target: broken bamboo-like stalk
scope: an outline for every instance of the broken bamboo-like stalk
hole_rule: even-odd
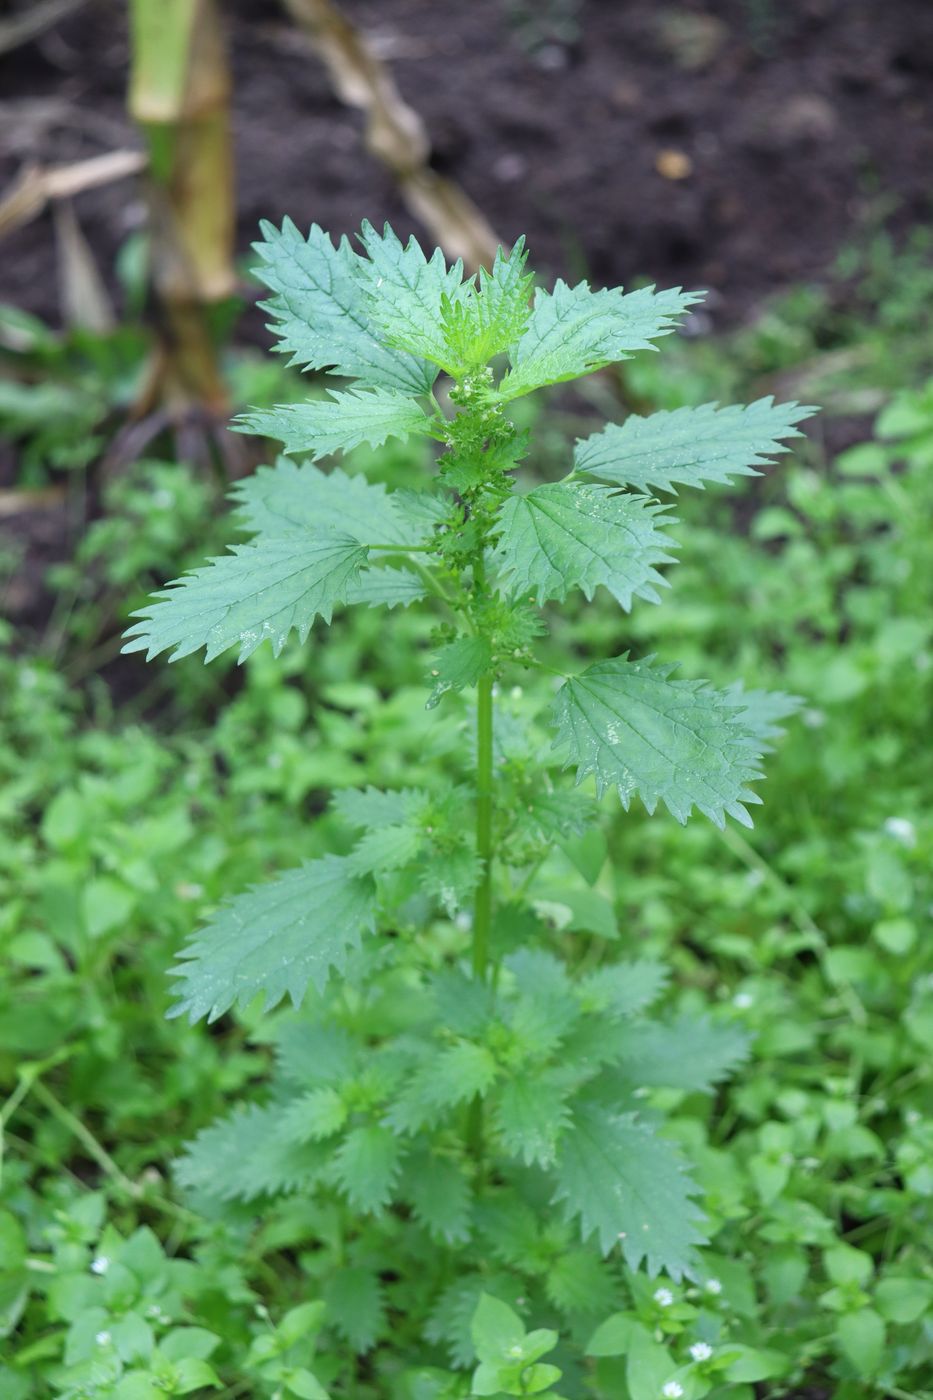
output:
[[[228,398],[219,370],[211,325],[211,309],[231,295],[237,285],[234,265],[235,195],[230,110],[231,82],[226,44],[215,0],[130,0],[132,51],[128,109],[146,137],[149,155],[149,191],[153,287],[161,317],[164,359],[157,396],[169,404],[198,405],[223,414]]]
[[[471,270],[490,265],[500,240],[478,208],[459,186],[439,175],[429,166],[430,140],[420,115],[404,101],[387,66],[380,60],[365,37],[329,0],[282,0],[291,17],[306,30],[330,74],[337,94],[344,102],[365,112],[367,120],[365,138],[367,149],[393,171],[409,211],[422,222],[450,258],[461,257]]]

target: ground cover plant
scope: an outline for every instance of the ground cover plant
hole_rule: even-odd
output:
[[[183,951],[175,1013],[213,1020],[260,997],[269,1011],[287,996],[302,1013],[278,1032],[280,1075],[269,1103],[238,1111],[200,1134],[181,1165],[181,1180],[232,1200],[297,1189],[337,1199],[346,1230],[361,1233],[359,1258],[323,1281],[347,1350],[365,1357],[376,1340],[382,1293],[372,1253],[397,1275],[387,1303],[408,1316],[410,1348],[383,1359],[389,1370],[432,1361],[430,1345],[448,1339],[461,1366],[480,1358],[473,1380],[438,1377],[439,1393],[549,1393],[564,1369],[539,1359],[559,1345],[557,1330],[525,1332],[523,1319],[555,1307],[569,1325],[610,1293],[620,1265],[678,1279],[703,1271],[696,1249],[706,1241],[688,1169],[654,1113],[639,1112],[639,1093],[652,1084],[706,1092],[747,1054],[744,1033],[701,1017],[647,1018],[666,973],[650,959],[595,964],[576,949],[572,925],[607,932],[606,910],[536,876],[556,844],[585,872],[594,861],[595,800],[559,779],[563,767],[653,811],[660,802],[683,823],[694,807],[721,827],[728,815],[747,826],[762,754],[795,704],[787,695],[725,690],[674,676],[672,664],[623,655],[563,674],[538,659],[542,604],[604,585],[625,610],[638,598],[658,602],[673,521],[656,496],[754,471],[778,451],[808,410],[763,400],[746,408],[685,410],[609,427],[578,444],[566,479],[517,494],[513,474],[529,446],[505,410],[513,400],[649,349],[699,298],[679,291],[592,292],[586,284],[531,293],[521,244],[477,278],[365,225],[360,255],[314,228],[306,240],[288,223],[259,246],[276,330],[293,363],[336,371],[354,383],[323,398],[248,417],[244,424],[314,458],[419,433],[443,444],[434,486],[398,493],[283,458],[236,488],[251,540],[160,594],[129,631],[128,651],[249,655],[267,638],[276,653],[339,605],[443,605],[426,705],[475,686],[475,729],[456,782],[429,789],[341,790],[333,806],[354,842],[233,898]],[[551,755],[538,730],[495,718],[494,685],[528,670],[561,679],[549,711]],[[477,1269],[476,1244],[513,1236],[502,1276]],[[532,1240],[550,1230],[561,1265],[536,1285]],[[547,906],[569,907],[569,936],[562,945],[547,933]],[[469,956],[429,928],[444,918],[469,932]],[[351,1385],[352,1367],[322,1360],[321,1383]],[[736,1347],[718,1359],[723,1381],[748,1359]],[[441,370],[451,381],[448,414],[433,391]]]
[[[547,666],[562,668],[626,649],[682,657],[684,674],[797,692],[806,699],[775,757],[754,833],[603,808],[601,833],[554,843],[527,890],[536,939],[567,959],[572,978],[636,955],[669,968],[661,1019],[706,1018],[748,1040],[748,1059],[712,1096],[664,1083],[640,1085],[633,1106],[687,1154],[708,1223],[700,1276],[677,1281],[604,1264],[542,1203],[543,1226],[504,1211],[449,1256],[501,1290],[525,1329],[556,1331],[560,1395],[700,1393],[730,1365],[763,1379],[727,1382],[728,1395],[926,1395],[929,1303],[928,983],[922,931],[930,899],[929,761],[921,738],[930,698],[930,577],[924,566],[932,413],[928,391],[901,395],[882,416],[874,441],[771,474],[736,493],[679,493],[681,559],[663,607],[622,613],[606,592],[567,594],[534,647]],[[69,689],[41,656],[18,668],[0,657],[4,758],[0,820],[7,985],[0,990],[0,1074],[10,1085],[0,1222],[4,1235],[0,1389],[12,1396],[209,1391],[211,1366],[227,1394],[315,1393],[309,1372],[337,1396],[464,1394],[492,1327],[517,1328],[495,1311],[470,1338],[471,1287],[423,1341],[406,1301],[399,1238],[416,1233],[405,1202],[366,1223],[328,1186],[218,1202],[213,1179],[179,1189],[162,1179],[197,1129],[241,1099],[269,1103],[269,1065],[295,1013],[242,1006],[205,1031],[162,1017],[169,952],[234,889],[311,857],[352,853],[352,838],[325,789],[415,788],[434,794],[469,775],[470,689],[425,710],[420,670],[440,615],[421,607],[350,609],[308,648],[257,649],[236,688],[221,668],[211,729],[203,686],[225,663],[152,668],[161,693],[179,696],[160,740],[112,715],[104,691]],[[497,727],[548,752],[548,671],[504,672],[496,699]],[[352,1371],[335,1272],[368,1278],[374,1342]],[[468,908],[418,923],[426,971],[469,956]],[[349,1006],[355,1029],[375,1041],[423,983],[422,963],[399,995]],[[416,443],[407,464],[398,453],[387,478],[411,488],[426,465]],[[697,375],[673,373],[664,404],[697,396]],[[430,1361],[406,1377],[392,1363],[428,1353]],[[584,1270],[584,1287],[561,1295],[561,1281]],[[459,1114],[449,1155],[463,1158]],[[155,556],[138,545],[145,579]]]

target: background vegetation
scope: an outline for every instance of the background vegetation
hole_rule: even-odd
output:
[[[347,6],[350,19],[378,24],[365,61],[308,6],[271,21],[248,4],[195,16],[233,36],[234,78],[214,63],[209,130],[186,130],[205,108],[189,101],[194,31],[178,40],[174,106],[123,105],[130,66],[120,8],[94,4],[21,37],[25,5],[0,8],[0,60],[12,86],[3,152],[16,187],[1,208],[9,233],[0,330],[1,560],[5,605],[0,662],[0,1081],[3,1090],[0,1201],[0,1395],[112,1395],[122,1368],[145,1365],[151,1388],[117,1393],[317,1394],[302,1377],[313,1361],[335,1396],[443,1396],[441,1374],[470,1364],[469,1306],[455,1291],[438,1299],[431,1338],[435,1379],[400,1379],[392,1363],[405,1323],[389,1263],[367,1259],[346,1239],[341,1273],[323,1272],[320,1242],[340,1227],[335,1214],[300,1197],[222,1206],[173,1174],[184,1144],[239,1097],[261,1099],[273,1058],[268,1021],[237,1012],[208,1029],[165,1020],[173,955],[223,895],[340,841],[320,812],[330,787],[415,785],[456,764],[467,708],[423,709],[429,621],[356,610],[303,650],[168,668],[118,656],[120,631],[151,589],[220,548],[226,483],[253,464],[223,427],[230,410],[303,396],[309,384],[255,352],[266,339],[240,266],[256,215],[316,218],[338,232],[385,213],[459,249],[526,231],[540,267],[597,281],[711,282],[722,298],[696,336],[550,400],[533,475],[547,481],[565,469],[568,441],[608,416],[772,393],[823,405],[795,461],[724,495],[714,489],[679,502],[683,552],[664,607],[623,617],[600,596],[554,619],[556,645],[595,655],[656,646],[690,674],[798,693],[804,705],[772,759],[752,834],[604,809],[605,846],[586,858],[589,900],[563,914],[593,957],[648,953],[669,966],[668,1010],[711,1008],[753,1035],[749,1061],[711,1096],[652,1090],[698,1167],[714,1237],[703,1279],[678,1287],[627,1275],[576,1279],[566,1238],[525,1239],[512,1221],[488,1244],[488,1273],[545,1289],[559,1327],[593,1355],[561,1388],[651,1400],[675,1370],[689,1397],[704,1380],[686,1345],[723,1327],[759,1358],[718,1392],[737,1398],[930,1396],[933,969],[930,965],[933,623],[928,527],[933,501],[933,259],[922,185],[930,44],[914,6],[853,7],[846,26],[832,4],[684,6],[656,27],[643,6],[612,22],[598,4],[480,5],[459,33],[425,8]],[[88,159],[91,124],[48,117],[49,103],[86,113],[93,98],[113,147],[150,162],[145,185],[129,174],[69,199],[60,164]],[[213,239],[205,266],[171,259],[206,211],[187,208],[179,163],[204,157],[216,177],[231,121],[241,189],[218,177],[206,192]],[[424,479],[429,451],[357,451],[347,468],[398,487]],[[649,1329],[655,1349],[637,1372],[611,1355],[633,1320]],[[423,94],[435,165],[406,115]],[[502,699],[526,725],[535,718],[519,692]],[[800,109],[805,72],[823,104]],[[768,124],[776,111],[797,113],[783,136]],[[311,94],[305,112],[293,94],[299,68]],[[249,157],[261,129],[270,172]],[[389,57],[404,91],[380,85]],[[539,119],[542,85],[559,96]]]

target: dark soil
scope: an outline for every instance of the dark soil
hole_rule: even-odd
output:
[[[686,0],[669,5],[648,0],[342,0],[344,12],[371,33],[408,99],[428,122],[438,170],[462,183],[506,242],[526,231],[539,270],[611,285],[638,276],[715,288],[711,314],[719,324],[744,318],[765,295],[819,274],[868,221],[883,214],[904,226],[928,219],[933,208],[933,7],[924,0]],[[414,229],[387,173],[362,147],[360,115],[343,108],[303,38],[270,0],[228,0],[235,65],[240,247],[245,251],[261,216],[353,232],[364,217]],[[91,0],[81,11],[26,47],[0,58],[0,189],[29,161],[61,163],[137,142],[123,112],[127,51],[123,0]],[[57,320],[53,227],[47,215],[5,241],[0,266],[0,298]],[[122,240],[143,218],[143,207],[131,181],[80,196],[77,213],[106,273]]]

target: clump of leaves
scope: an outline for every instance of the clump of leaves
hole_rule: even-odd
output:
[[[298,1191],[329,1202],[347,1245],[320,1279],[328,1323],[344,1345],[343,1383],[352,1383],[354,1354],[391,1354],[389,1311],[409,1318],[407,1349],[390,1367],[452,1364],[456,1372],[418,1395],[465,1394],[456,1374],[471,1372],[474,1394],[551,1394],[562,1368],[537,1359],[557,1343],[550,1330],[527,1333],[514,1308],[572,1331],[610,1307],[626,1270],[694,1276],[705,1234],[688,1165],[656,1114],[641,1112],[646,1087],[707,1092],[745,1057],[747,1040],[730,1020],[648,1017],[664,985],[664,969],[646,957],[600,962],[599,940],[616,936],[613,913],[596,889],[605,849],[591,838],[606,788],[686,821],[695,808],[722,828],[728,816],[747,826],[763,755],[795,700],[677,677],[670,662],[625,654],[555,673],[540,655],[548,604],[602,586],[628,611],[637,598],[657,603],[674,547],[667,498],[678,488],[754,474],[780,451],[810,410],[765,399],[744,408],[682,410],[612,425],[578,444],[566,478],[519,492],[515,474],[530,445],[508,415],[512,400],[654,348],[700,298],[695,293],[557,286],[533,295],[521,242],[476,279],[366,224],[360,252],[287,222],[258,245],[274,328],[292,363],[352,381],[325,398],[247,416],[242,425],[313,459],[296,466],[286,455],[237,487],[237,504],[252,539],[160,592],[128,633],[127,651],[249,655],[267,639],[275,652],[342,607],[429,607],[438,617],[427,707],[472,705],[473,740],[463,742],[459,779],[399,790],[339,790],[332,801],[342,847],[231,898],[182,953],[176,1014],[213,1020],[237,1006],[294,1004],[273,1026],[279,1066],[268,1102],[239,1108],[193,1142],[178,1171],[186,1186],[233,1202]],[[440,443],[436,478],[419,491],[392,491],[313,461],[357,446],[418,434]],[[496,700],[499,681],[540,685],[552,747]],[[562,886],[543,882],[542,870],[556,848],[568,856]]]

